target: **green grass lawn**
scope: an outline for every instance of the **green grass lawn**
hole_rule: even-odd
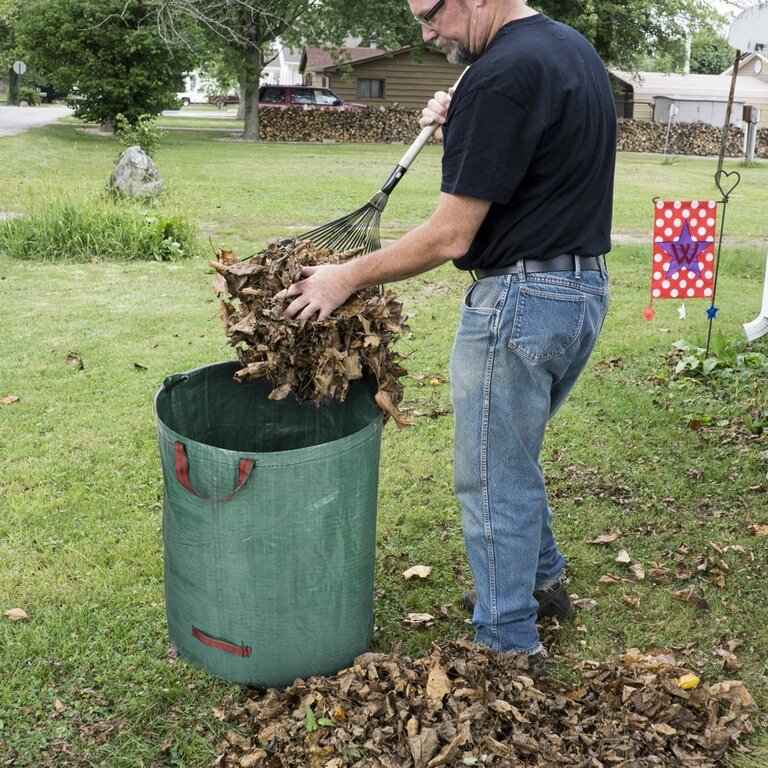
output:
[[[156,207],[183,212],[200,227],[199,255],[180,262],[45,263],[0,257],[0,399],[11,394],[19,400],[0,406],[0,758],[12,766],[207,767],[225,727],[212,712],[237,686],[216,680],[169,654],[163,603],[161,522],[162,484],[151,402],[166,375],[235,356],[224,340],[206,263],[218,247],[233,247],[242,257],[262,247],[268,238],[294,234],[361,206],[387,177],[404,147],[376,145],[247,144],[213,132],[172,131],[154,158],[168,187]],[[576,669],[583,660],[617,658],[630,647],[664,646],[706,680],[742,679],[764,710],[768,699],[768,606],[765,599],[768,552],[752,526],[768,524],[768,429],[751,435],[742,422],[745,410],[767,408],[765,382],[738,381],[721,393],[700,383],[670,383],[672,341],[682,338],[704,347],[708,329],[704,301],[687,302],[687,319],[678,319],[677,302],[656,302],[657,320],[646,323],[653,196],[719,198],[712,179],[716,160],[687,158],[666,166],[659,157],[632,154],[619,158],[615,223],[617,245],[611,255],[612,305],[601,341],[576,391],[551,424],[544,455],[558,536],[570,561],[570,592],[596,603],[574,624],[546,634],[547,643],[565,668]],[[429,383],[431,376],[446,378],[449,352],[465,278],[448,266],[395,287],[410,315],[411,334],[400,345],[409,371],[404,405],[414,420],[412,428],[385,428],[379,497],[375,650],[387,650],[400,641],[405,654],[420,656],[431,642],[471,635],[458,601],[468,581],[458,507],[452,493],[449,385]],[[102,193],[120,149],[114,141],[64,124],[0,139],[4,159],[0,211],[22,214],[40,200],[70,198],[88,205]],[[759,312],[767,236],[768,165],[726,164],[743,177],[729,204],[718,289],[716,330],[729,340],[742,339],[741,325]],[[384,214],[384,236],[393,238],[428,216],[437,201],[440,149],[428,146],[394,194]],[[768,729],[758,714],[751,755],[730,758],[740,768],[768,766]],[[663,578],[634,579],[616,557],[620,549]],[[411,611],[443,616],[427,630],[405,630],[401,619]],[[429,579],[416,583],[402,579],[403,570],[420,562],[434,567]],[[708,601],[707,611],[673,597],[691,585]],[[610,546],[589,543],[604,532],[621,534]],[[3,612],[23,608],[29,618],[12,623]],[[768,339],[749,348],[768,356]]]

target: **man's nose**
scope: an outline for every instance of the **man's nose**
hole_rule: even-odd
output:
[[[425,43],[429,43],[431,42],[439,37],[438,33],[432,28],[423,23],[422,28],[422,37]]]

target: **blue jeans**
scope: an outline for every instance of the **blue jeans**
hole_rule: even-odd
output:
[[[477,642],[498,651],[534,654],[542,648],[535,622],[538,606],[532,592],[554,585],[563,577],[566,561],[557,549],[539,456],[547,422],[563,402],[584,367],[600,333],[609,300],[608,275],[602,270],[526,273],[521,265],[516,273],[482,278],[468,287],[461,309],[461,320],[451,356],[450,369],[455,420],[455,493],[460,503],[467,554],[478,594],[473,619]]]

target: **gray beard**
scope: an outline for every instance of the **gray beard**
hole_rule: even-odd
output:
[[[455,65],[468,65],[473,63],[477,60],[478,56],[473,55],[465,46],[452,40],[442,38],[438,38],[433,44],[437,48],[442,51],[445,44],[450,45],[450,50],[445,54],[448,62]]]

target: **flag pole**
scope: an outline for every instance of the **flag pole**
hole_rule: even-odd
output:
[[[721,142],[717,169],[718,173],[722,170],[728,135],[735,92],[736,79],[738,74],[738,67],[741,57],[741,51],[737,49],[733,66],[729,95],[726,110],[725,120],[721,137]]]

